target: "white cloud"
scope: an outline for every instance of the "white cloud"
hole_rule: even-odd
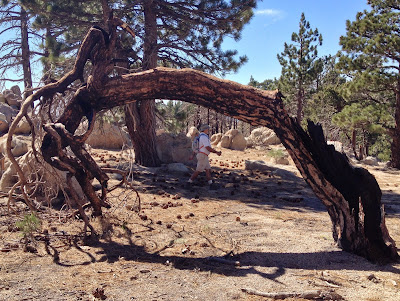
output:
[[[255,15],[262,15],[276,17],[281,17],[283,13],[281,11],[273,9],[263,9],[261,10],[255,10]]]

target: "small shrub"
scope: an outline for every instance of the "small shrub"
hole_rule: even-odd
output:
[[[273,149],[269,151],[267,152],[269,153],[267,153],[269,157],[276,158],[280,158],[284,156],[285,155],[283,151],[284,150],[277,149]]]
[[[25,240],[25,242],[28,242],[29,237],[32,241],[33,239],[33,233],[38,231],[40,229],[41,223],[39,218],[32,213],[29,215],[25,215],[23,220],[21,221],[16,222],[16,227],[21,231],[23,236]]]

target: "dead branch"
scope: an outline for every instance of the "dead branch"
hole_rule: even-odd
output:
[[[284,292],[278,293],[270,293],[258,291],[253,289],[243,288],[242,287],[242,292],[252,295],[254,295],[275,299],[300,298],[311,300],[344,300],[343,297],[336,293],[332,291],[312,291],[297,293],[288,293]]]

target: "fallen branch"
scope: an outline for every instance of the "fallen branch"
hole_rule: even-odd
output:
[[[252,295],[254,295],[276,299],[299,298],[301,298],[311,300],[316,300],[314,299],[323,300],[344,300],[343,297],[336,293],[332,291],[311,291],[299,293],[270,293],[257,291],[257,290],[242,288],[242,292]]]

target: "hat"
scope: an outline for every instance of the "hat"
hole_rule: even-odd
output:
[[[199,129],[200,133],[201,132],[205,130],[210,128],[211,127],[207,124],[202,124]]]

